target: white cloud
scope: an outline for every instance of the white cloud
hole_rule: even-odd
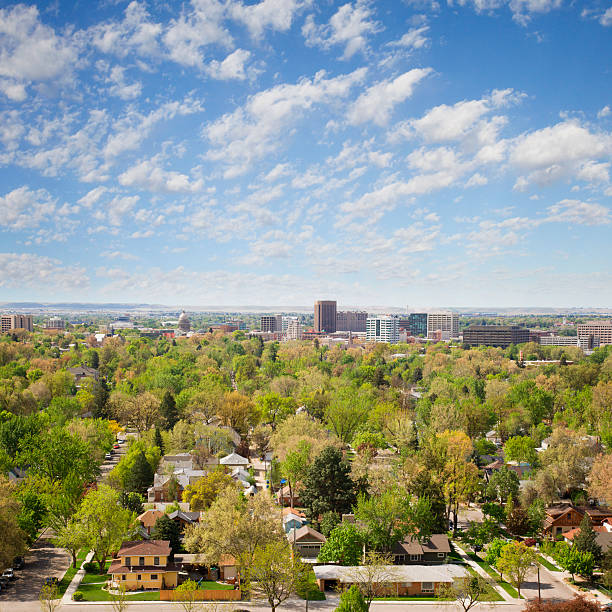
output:
[[[579,200],[565,199],[547,208],[549,215],[546,220],[553,222],[561,222],[570,224],[587,225],[591,226],[600,225],[608,225],[612,220],[609,208],[596,203],[592,203],[584,202]]]
[[[477,12],[492,11],[505,6],[509,7],[513,15],[514,20],[523,25],[527,24],[534,13],[544,14],[558,8],[562,5],[562,0],[447,0],[449,5],[456,3],[462,6],[471,5]]]
[[[403,35],[399,40],[390,42],[388,46],[400,47],[412,49],[419,49],[423,47],[427,44],[429,39],[424,35],[429,31],[430,27],[425,25],[417,28],[413,28]]]
[[[102,186],[98,186],[88,192],[88,193],[78,200],[78,203],[87,208],[91,208],[94,204],[98,202],[102,195],[108,191],[107,187]]]
[[[0,209],[2,213],[0,217],[0,225],[15,230],[21,230],[39,226],[43,222],[49,220],[56,209],[56,200],[44,189],[33,191],[26,186],[22,186],[0,197]]]
[[[135,54],[146,59],[160,56],[159,40],[162,30],[161,24],[150,21],[145,5],[134,0],[126,7],[123,20],[98,24],[89,29],[86,35],[99,50],[104,53],[125,57],[131,54]]]
[[[243,23],[247,28],[253,37],[257,38],[261,37],[265,29],[270,29],[284,32],[290,29],[295,15],[311,2],[300,0],[261,0],[259,3],[246,5],[242,3],[230,4],[229,12],[234,19]]]
[[[191,0],[192,11],[171,21],[169,26],[163,36],[164,43],[168,50],[170,58],[174,61],[185,66],[204,67],[204,59],[202,48],[209,45],[218,44],[228,48],[232,43],[232,37],[223,24],[225,16],[225,5],[218,0]]]
[[[211,142],[212,147],[207,153],[207,158],[228,164],[225,174],[226,178],[231,178],[247,172],[254,160],[264,157],[277,149],[286,138],[288,127],[298,121],[304,113],[321,104],[331,103],[346,97],[352,88],[364,78],[366,69],[359,69],[349,74],[327,79],[324,72],[317,73],[313,79],[304,79],[296,84],[282,84],[259,92],[249,98],[244,106],[208,124],[204,129],[204,136]]]
[[[357,51],[365,51],[367,47],[367,39],[368,35],[378,32],[380,28],[379,24],[372,19],[373,13],[365,1],[357,0],[358,2],[343,4],[331,18],[328,24],[317,26],[312,15],[308,16],[302,30],[307,45],[329,48],[333,45],[344,45],[343,59],[350,59]]]
[[[244,80],[247,76],[245,72],[245,65],[251,55],[249,51],[241,49],[237,49],[227,56],[224,60],[220,62],[216,60],[211,61],[207,69],[209,75],[216,79],[223,80]]]
[[[160,157],[157,156],[150,159],[143,160],[129,168],[118,177],[118,182],[122,185],[128,187],[138,187],[156,193],[194,193],[200,191],[203,187],[203,179],[191,180],[187,175],[174,171],[164,170],[160,165]]]
[[[485,185],[489,182],[487,178],[478,172],[473,175],[470,178],[466,183],[466,187],[470,187],[481,186]]]
[[[78,57],[76,45],[69,39],[57,35],[52,28],[40,22],[38,8],[18,5],[11,8],[0,10],[0,78],[0,90],[12,101],[23,101],[26,97],[26,86],[32,82],[59,82],[69,79]]]
[[[569,120],[525,134],[513,140],[510,156],[510,162],[520,169],[531,173],[526,177],[521,177],[521,184],[532,183],[546,184],[570,176],[582,175],[583,178],[592,177],[596,174],[601,176],[605,168],[600,165],[591,165],[600,158],[609,155],[612,150],[612,135],[605,133],[594,133],[576,121]]]
[[[111,69],[111,72],[107,82],[111,84],[109,91],[111,95],[116,96],[124,100],[128,100],[137,98],[140,96],[142,89],[142,83],[136,81],[130,84],[127,83],[125,77],[125,69],[119,66],[116,66]]]
[[[410,97],[416,84],[432,72],[429,67],[424,69],[414,69],[400,75],[392,80],[388,79],[377,83],[366,90],[351,106],[348,113],[348,121],[352,124],[359,124],[372,121],[378,125],[383,125],[387,123],[395,106]]]
[[[612,25],[612,7],[610,7],[600,16],[599,20],[600,24],[607,27]]]
[[[140,199],[140,197],[136,195],[137,196],[115,196],[107,203],[103,205],[100,205],[94,213],[94,218],[95,218],[101,221],[107,219],[111,225],[117,227],[122,224],[123,218],[126,214],[132,211]]]
[[[0,253],[0,269],[4,270],[0,278],[0,287],[21,289],[25,287],[42,288],[53,291],[63,292],[67,290],[78,289],[82,290],[89,286],[89,279],[84,268],[79,266],[65,266],[59,260],[30,253]]]
[[[597,117],[601,119],[602,118],[609,116],[612,112],[610,108],[610,106],[606,105],[597,113]],[[612,10],[612,6],[610,10],[611,12]],[[611,20],[612,18],[612,13],[611,15]]]

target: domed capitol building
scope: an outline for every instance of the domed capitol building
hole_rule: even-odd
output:
[[[180,315],[178,321],[178,329],[183,332],[189,332],[191,328],[191,325],[190,320],[184,310],[183,310]]]

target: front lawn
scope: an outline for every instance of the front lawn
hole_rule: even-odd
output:
[[[88,584],[81,584],[77,590],[83,594],[83,601],[112,601],[112,596],[106,591],[101,588],[105,585],[102,583],[90,583]],[[129,601],[159,601],[159,591],[149,591],[132,595],[126,594],[126,599]]]
[[[229,584],[221,583],[213,581],[203,581],[198,583],[198,589],[209,590],[234,590],[234,586]]]
[[[551,571],[561,571],[560,569],[545,559],[542,555],[538,555],[538,562],[544,567]]]

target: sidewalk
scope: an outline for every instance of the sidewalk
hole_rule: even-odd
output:
[[[453,545],[455,549],[464,561],[471,567],[481,576],[487,580],[487,582],[492,583],[492,585],[499,594],[499,595],[503,597],[504,601],[514,603],[519,602],[524,600],[516,599],[510,596],[501,586],[497,584],[491,576],[469,557],[461,547],[453,540]]]
[[[68,586],[61,600],[61,605],[72,603],[72,596],[79,586],[86,572],[81,566],[73,578],[71,582]],[[90,551],[87,555],[85,559],[84,563],[90,562],[93,557],[93,551]]]

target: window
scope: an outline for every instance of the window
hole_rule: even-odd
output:
[[[132,566],[131,565],[131,559],[130,557],[126,557],[125,560],[125,565],[128,567]]]
[[[156,566],[160,564],[159,559],[159,557],[154,557],[154,565],[156,565]]]
[[[124,582],[126,580],[126,576],[124,573],[121,578]]]
[[[137,575],[137,580],[139,581],[143,580],[142,579],[141,575]]]
[[[143,557],[139,557],[139,564],[140,566],[144,566],[145,564],[145,558]]]
[[[417,555],[411,554],[410,556],[410,560],[413,561],[418,561],[420,556],[421,555]]]
[[[158,575],[156,574],[152,574],[151,576],[151,580],[156,580],[158,579]]]
[[[422,582],[421,585],[421,591],[424,593],[433,593],[434,591],[434,583],[432,582]]]
[[[437,555],[439,558],[443,558],[445,557],[445,553],[441,552],[438,552]]]

